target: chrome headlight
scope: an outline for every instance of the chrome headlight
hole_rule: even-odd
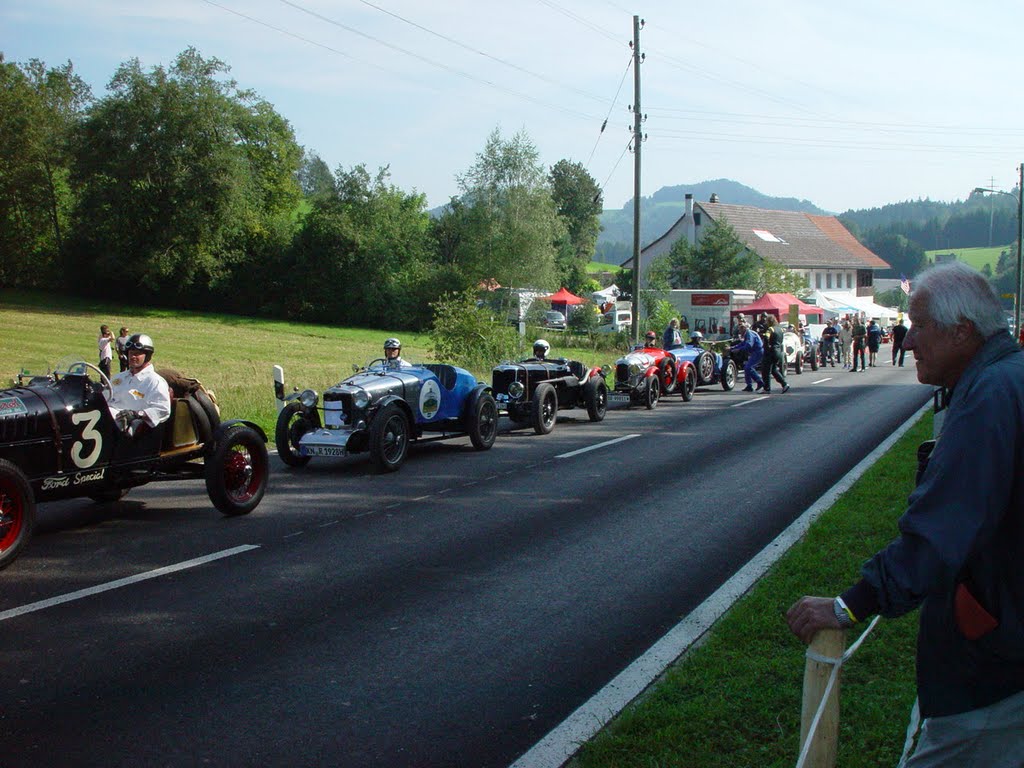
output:
[[[306,389],[299,394],[298,399],[303,406],[310,409],[316,405],[318,398],[318,393],[314,390],[310,389]]]
[[[520,399],[524,395],[525,389],[524,385],[518,381],[514,381],[509,384],[508,390],[509,396],[513,399]]]
[[[631,363],[629,366],[629,373],[634,376],[638,375],[641,371],[641,366],[636,363]]]
[[[358,389],[353,395],[352,401],[355,408],[362,410],[366,408],[369,404],[370,400],[368,393],[362,389]]]

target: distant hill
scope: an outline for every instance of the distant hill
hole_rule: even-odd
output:
[[[663,235],[684,212],[685,194],[693,194],[695,201],[708,201],[714,192],[722,203],[752,206],[772,210],[799,211],[815,214],[827,214],[808,200],[769,196],[735,181],[725,178],[662,188],[649,197],[641,197],[641,247]],[[632,255],[633,229],[633,201],[629,200],[621,209],[605,209],[600,218],[602,231],[598,238],[596,260],[618,264]]]

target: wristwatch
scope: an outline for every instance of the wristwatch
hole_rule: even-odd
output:
[[[836,597],[833,601],[833,611],[838,623],[841,628],[846,629],[854,626],[854,622],[847,609],[844,603],[840,597]]]

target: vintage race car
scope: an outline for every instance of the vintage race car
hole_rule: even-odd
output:
[[[686,360],[678,361],[672,353],[656,347],[647,347],[641,344],[616,362],[614,392],[609,397],[609,402],[619,402],[631,405],[644,404],[647,409],[653,409],[662,395],[672,394],[678,389],[684,401],[691,401],[696,387],[697,377],[693,364]]]
[[[702,386],[720,384],[723,390],[732,391],[736,384],[738,372],[737,365],[730,355],[708,350],[698,345],[688,344],[668,351],[676,360],[677,368],[684,363],[692,365],[696,375],[696,386]]]
[[[498,408],[488,387],[464,369],[442,364],[400,365],[377,359],[324,392],[322,398],[312,389],[285,395],[282,369],[275,365],[275,395],[283,404],[276,423],[275,442],[281,459],[291,467],[305,466],[313,456],[336,457],[368,451],[372,462],[382,471],[396,471],[405,462],[410,442],[447,439],[468,435],[476,450],[488,450],[495,442],[499,418]]]
[[[173,396],[170,419],[130,437],[119,429],[106,404],[111,384],[105,375],[91,363],[69,359],[58,363],[51,372],[40,375],[20,374],[17,386],[0,392],[0,568],[9,565],[27,544],[34,529],[37,503],[84,496],[103,503],[121,499],[130,488],[157,481],[204,479],[208,494],[215,507],[226,515],[243,515],[255,509],[265,493],[269,466],[265,434],[257,425],[242,421],[221,421],[218,408],[201,387],[180,397]]]
[[[518,363],[506,361],[492,370],[492,389],[499,408],[505,411],[513,422],[521,423],[528,422],[537,434],[548,434],[554,429],[558,410],[586,407],[590,421],[599,422],[605,417],[608,395],[604,372],[598,367],[589,368],[579,361],[572,361],[562,358],[546,360],[531,358]]]

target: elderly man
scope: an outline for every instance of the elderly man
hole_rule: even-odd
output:
[[[875,614],[893,618],[920,607],[917,659],[918,710],[922,719],[919,743],[905,768],[1020,766],[1024,752],[1024,569],[1020,565],[1024,558],[1024,356],[1010,335],[1000,301],[988,281],[978,272],[958,262],[934,267],[921,275],[909,302],[912,324],[903,346],[914,353],[919,381],[952,390],[943,431],[899,522],[900,535],[863,565],[860,581],[837,597],[803,597],[786,613],[790,629],[807,643],[820,629],[848,627]]]

